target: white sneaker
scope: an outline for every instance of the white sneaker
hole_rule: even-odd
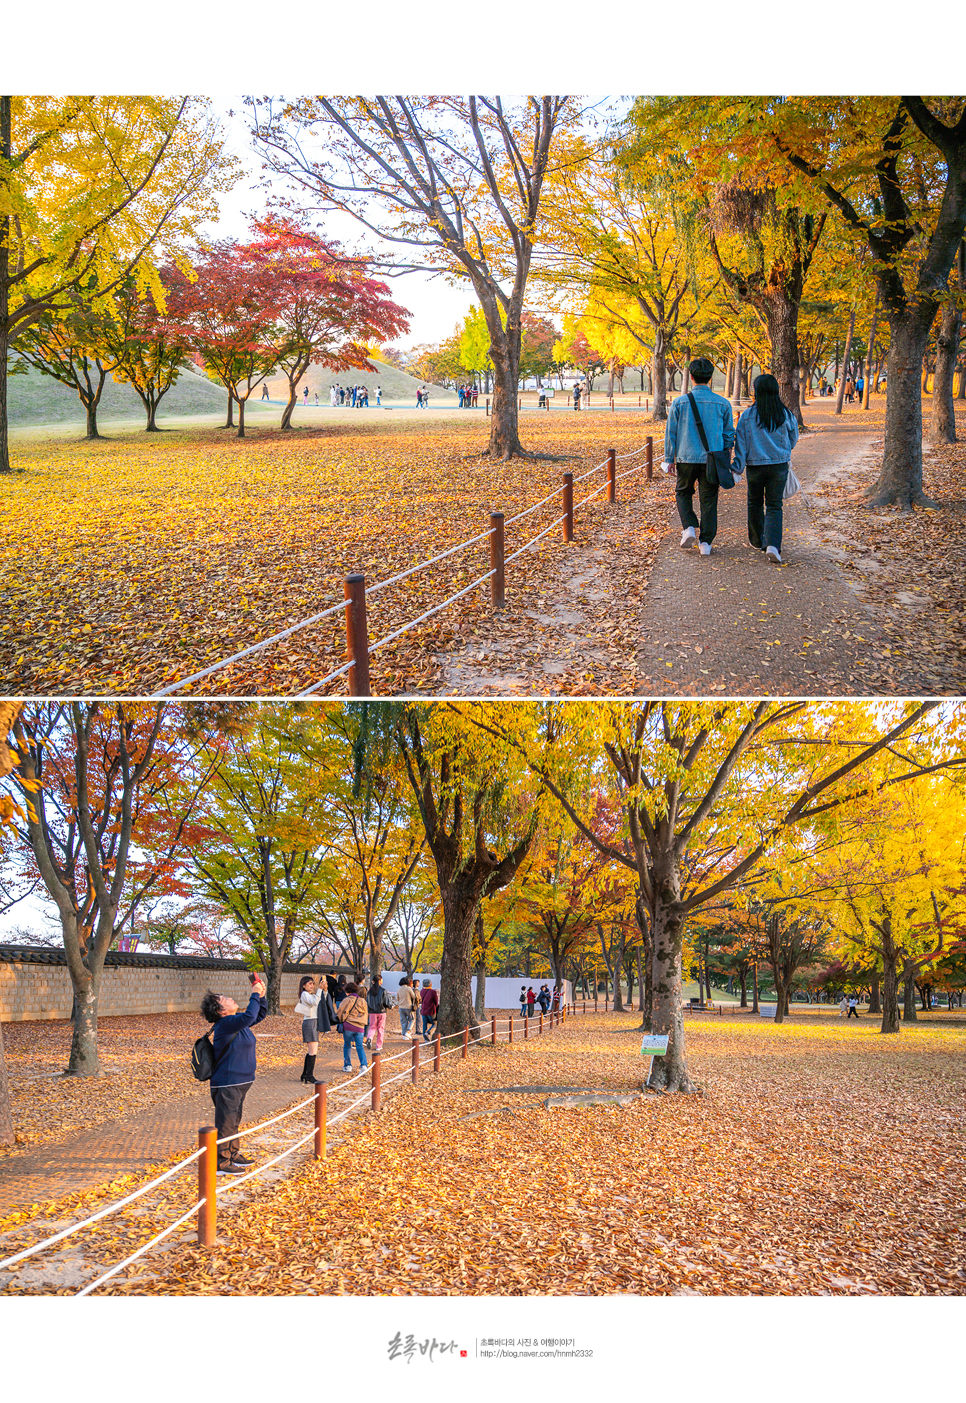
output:
[[[701,556],[710,556],[712,552],[712,548],[710,543],[701,542],[699,548]]]
[[[694,527],[688,527],[683,532],[680,544],[682,548],[689,548],[696,543],[696,533]]]
[[[768,546],[766,550],[766,558],[775,564],[782,565],[782,558],[777,548],[773,546]]]

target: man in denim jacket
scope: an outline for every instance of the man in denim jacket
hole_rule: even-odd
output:
[[[717,512],[718,484],[709,484],[706,471],[706,453],[686,394],[675,399],[670,409],[665,436],[664,457],[669,467],[676,467],[676,502],[683,530],[681,548],[689,548],[694,544],[699,523],[692,504],[695,484],[698,488],[700,508],[700,555],[710,556],[712,543],[717,531]],[[696,358],[689,366],[693,394],[701,419],[709,451],[730,450],[734,444],[735,432],[731,406],[725,398],[714,393],[710,387],[714,367],[708,359]]]

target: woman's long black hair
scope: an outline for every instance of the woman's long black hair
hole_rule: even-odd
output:
[[[770,431],[780,428],[785,422],[785,416],[790,412],[780,397],[779,385],[775,377],[770,374],[762,374],[755,378],[753,385],[757,418],[763,428]]]
[[[300,1002],[302,994],[309,983],[315,983],[314,976],[306,975],[300,980],[298,993]]]

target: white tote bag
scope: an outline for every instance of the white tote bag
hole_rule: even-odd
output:
[[[801,489],[801,484],[789,463],[786,482],[783,493],[783,499],[788,499],[799,493]]]

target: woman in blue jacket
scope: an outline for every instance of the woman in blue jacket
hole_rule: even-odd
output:
[[[735,436],[733,470],[739,474],[747,468],[748,520],[749,539],[753,547],[763,551],[771,562],[780,565],[783,517],[782,506],[791,453],[797,443],[799,434],[797,418],[782,402],[777,380],[771,374],[762,374],[754,380],[755,402],[739,417]]]

